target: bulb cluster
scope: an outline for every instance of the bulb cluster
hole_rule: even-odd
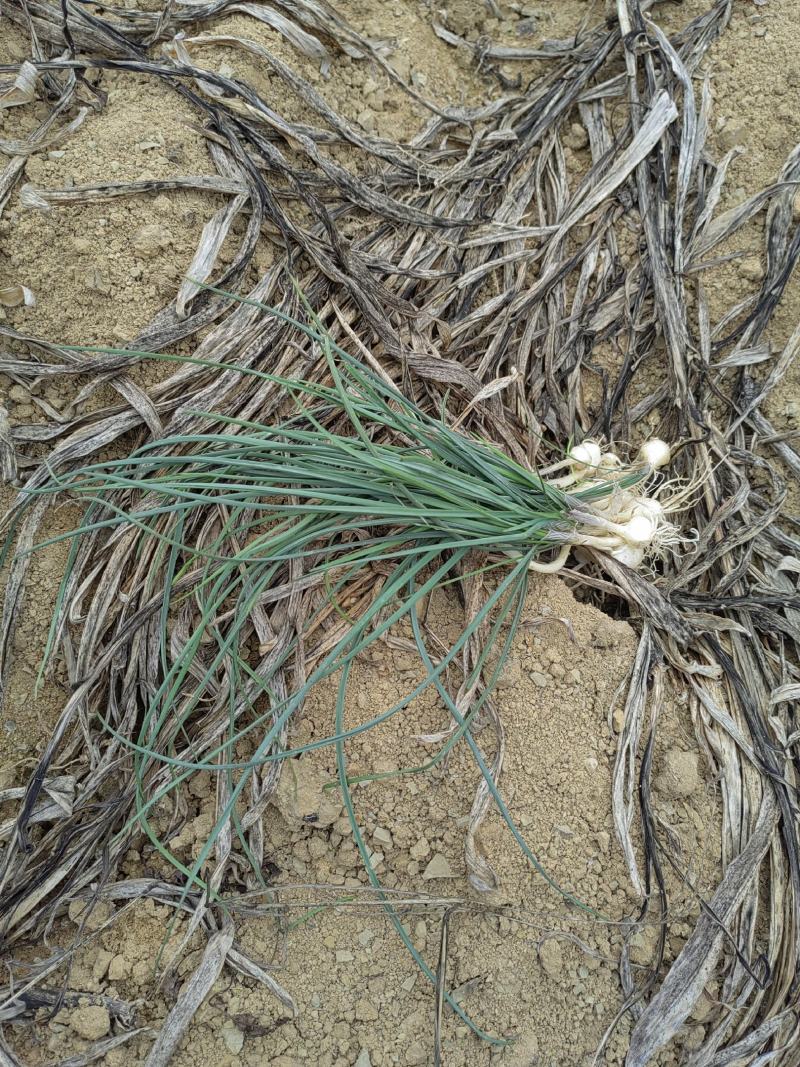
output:
[[[573,495],[604,486],[630,472],[641,471],[642,477],[635,487],[625,488],[621,485],[612,492],[589,502],[576,501],[571,517],[577,526],[563,537],[568,543],[563,548],[580,545],[602,549],[614,558],[632,568],[638,567],[649,556],[658,555],[670,546],[679,544],[683,540],[678,529],[667,518],[668,512],[678,510],[684,494],[673,495],[666,503],[647,491],[648,476],[671,461],[671,449],[666,442],[653,438],[643,444],[634,462],[626,466],[613,451],[604,451],[596,441],[587,440],[572,448],[565,459],[541,472],[550,484]],[[553,570],[564,563],[564,549],[551,564],[531,564],[534,570]]]

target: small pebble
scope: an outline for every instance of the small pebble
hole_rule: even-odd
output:
[[[244,1034],[240,1029],[230,1022],[226,1022],[221,1029],[221,1034],[224,1042],[229,1051],[234,1055],[238,1055],[242,1050],[244,1043]]]
[[[453,878],[453,873],[450,864],[447,858],[441,854],[437,854],[431,859],[422,875],[423,880]]]
[[[427,944],[427,924],[421,920],[414,926],[414,939],[415,945],[419,951],[424,950]]]

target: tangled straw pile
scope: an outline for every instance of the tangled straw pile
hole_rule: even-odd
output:
[[[54,110],[0,175],[0,206],[19,181],[25,156],[51,144],[52,124],[75,111],[88,80],[104,70],[159,79],[203,117],[217,175],[19,192],[30,211],[185,188],[214,191],[230,201],[210,217],[187,278],[173,299],[126,349],[103,353],[33,340],[2,324],[1,369],[19,383],[82,381],[81,399],[109,381],[119,401],[0,433],[0,470],[24,485],[6,521],[18,534],[0,629],[0,686],[6,683],[31,547],[56,486],[82,496],[91,513],[72,549],[49,644],[46,672],[64,671],[69,690],[57,725],[15,808],[0,864],[0,918],[7,979],[0,995],[0,1020],[32,1018],[41,1005],[55,1003],[70,950],[30,964],[30,949],[74,900],[148,895],[190,915],[210,936],[205,956],[147,1063],[165,1065],[196,1005],[226,965],[263,982],[291,1008],[291,998],[240,946],[215,894],[239,887],[238,854],[257,872],[263,861],[262,819],[290,745],[288,720],[312,681],[347,658],[434,583],[471,580],[471,568],[497,565],[465,600],[460,691],[450,693],[418,629],[414,636],[431,678],[484,773],[485,797],[510,817],[469,727],[492,683],[486,654],[502,619],[514,620],[530,561],[557,538],[598,537],[611,554],[590,543],[573,573],[608,611],[626,611],[641,630],[619,743],[612,806],[643,922],[665,923],[670,908],[663,866],[682,863],[651,809],[650,776],[665,674],[684,692],[722,794],[722,879],[666,976],[662,951],[645,975],[619,965],[625,1010],[635,1014],[627,1064],[644,1067],[688,1019],[711,973],[721,984],[695,1062],[796,1062],[800,897],[796,713],[800,635],[797,523],[782,516],[787,477],[800,477],[800,456],[761,410],[800,349],[800,330],[776,354],[765,334],[800,254],[791,205],[800,176],[800,150],[792,151],[775,182],[724,213],[718,207],[733,152],[716,161],[707,143],[712,92],[697,80],[709,48],[728,23],[732,2],[719,0],[672,36],[663,33],[647,0],[618,0],[607,22],[534,51],[547,69],[531,85],[508,86],[482,109],[441,108],[398,79],[381,50],[318,0],[246,6],[319,64],[345,55],[376,65],[428,110],[429,121],[409,145],[373,136],[333,110],[299,70],[260,44],[227,36],[227,46],[254,52],[311,113],[307,123],[288,120],[244,83],[193,64],[193,55],[224,40],[213,35],[175,39],[186,24],[205,26],[235,4],[175,3],[161,12],[11,0],[3,10],[32,36],[23,89],[47,93]],[[597,440],[632,441],[643,424],[680,448],[671,459],[663,510],[680,503],[682,537],[694,530],[692,552],[664,556],[652,581],[624,565],[638,560],[617,527],[648,517],[672,540],[659,512],[633,514],[639,488],[589,476]],[[184,776],[213,763],[220,780],[216,835],[177,887],[166,877],[137,884],[119,874],[119,859],[160,795],[174,795]],[[765,275],[757,291],[713,319],[702,281],[719,247],[765,208]],[[147,391],[127,373],[151,354],[200,334],[193,358]],[[257,279],[248,300],[232,302],[223,290],[242,289],[259,239],[271,241],[275,265]],[[587,166],[578,176],[567,170],[562,135],[579,120],[588,137]],[[500,49],[482,40],[475,59],[491,76],[495,59],[528,61],[531,49]],[[320,329],[298,329],[302,310],[292,274],[319,315]],[[231,262],[217,262],[236,217],[248,218]],[[474,882],[490,884],[492,873],[470,849],[470,826],[465,844]],[[343,142],[365,165],[347,169],[327,149]],[[340,709],[335,743],[345,798],[348,787]],[[324,336],[354,358],[333,364],[324,358]],[[470,562],[489,536],[502,561]],[[578,442],[567,474],[555,469],[566,441]],[[456,49],[470,47],[437,21],[435,30]],[[595,356],[601,345],[619,356],[610,372]],[[676,479],[693,492],[675,502],[668,485]],[[230,758],[237,739],[253,747],[246,760]],[[601,383],[594,407],[582,387],[587,379]],[[126,459],[100,462],[111,447],[124,447]],[[356,469],[370,479],[369,495],[353,482]],[[633,822],[640,826],[643,856],[633,848]],[[263,496],[269,469],[279,499]],[[287,412],[287,390],[304,406]],[[299,478],[287,485],[287,455]],[[167,849],[151,825],[153,850]],[[23,72],[7,69],[11,91]],[[552,472],[549,486],[529,472]]]

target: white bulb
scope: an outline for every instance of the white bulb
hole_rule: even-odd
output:
[[[660,501],[651,497],[638,497],[633,502],[632,511],[634,515],[642,515],[650,517],[656,522],[664,518],[664,508]]]
[[[607,452],[602,454],[600,464],[603,469],[618,469],[622,466],[622,462],[616,453],[612,452]]]
[[[643,443],[639,451],[638,457],[640,461],[645,463],[652,468],[659,468],[670,462],[671,458],[671,450],[669,445],[665,442],[657,438],[653,438]]]
[[[644,552],[643,548],[628,544],[625,544],[611,550],[610,555],[615,559],[632,568],[638,567],[641,563],[644,557]]]
[[[652,517],[640,514],[633,517],[629,522],[625,524],[624,538],[634,546],[644,546],[649,545],[653,538],[656,529],[656,525]]]
[[[570,450],[568,457],[573,466],[588,466],[595,467],[599,466],[602,456],[600,446],[595,442],[588,440]]]

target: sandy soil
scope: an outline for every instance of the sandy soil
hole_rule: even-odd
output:
[[[610,922],[566,904],[529,866],[497,815],[487,816],[476,842],[496,873],[497,889],[487,896],[468,886],[463,859],[464,832],[478,776],[460,746],[445,769],[369,783],[356,789],[357,810],[383,884],[409,900],[402,918],[426,965],[435,971],[444,916],[448,914],[448,981],[465,1013],[504,1045],[481,1042],[459,1016],[445,1012],[445,1064],[558,1065],[586,1064],[621,1002],[616,965],[637,901],[611,824],[609,794],[619,718],[615,696],[633,663],[635,632],[575,599],[564,582],[551,577],[531,591],[524,627],[500,683],[496,708],[505,728],[504,795],[531,848],[554,880]],[[242,921],[242,941],[293,996],[300,1012],[295,1019],[264,987],[225,971],[174,1059],[176,1067],[276,1064],[280,1067],[431,1063],[432,990],[377,904],[369,905],[366,878],[342,812],[321,788],[336,772],[324,749],[297,768],[298,793],[287,783],[264,819],[274,882],[288,908],[280,920],[270,910]],[[37,297],[36,307],[0,310],[14,329],[59,341],[107,343],[131,338],[170,297],[192,258],[203,225],[219,204],[207,194],[179,192],[37,213],[26,211],[15,193],[0,220],[0,285],[27,284]],[[747,149],[732,167],[724,207],[775,177],[800,132],[795,0],[738,1],[731,26],[706,65],[715,100],[712,146],[719,152],[740,143]],[[67,987],[83,998],[30,1029],[8,1029],[7,1038],[30,1067],[76,1054],[121,1025],[107,1009],[115,997],[137,1003],[136,1023],[157,1028],[203,947],[198,938],[167,983],[156,981],[153,965],[172,915],[143,899],[105,928],[110,906],[95,909],[82,930],[87,941],[71,968]],[[136,77],[106,74],[101,81],[109,102],[63,144],[26,162],[26,180],[46,187],[214,172],[193,115],[167,87]],[[707,891],[719,869],[718,797],[697,744],[682,693],[668,694],[656,767],[656,807],[683,851],[695,890]],[[37,554],[0,731],[0,790],[22,782],[52,723],[61,695],[50,687],[34,692],[35,675],[64,558],[61,545]],[[499,91],[466,56],[435,37],[428,6],[407,1],[340,0],[340,11],[363,33],[396,41],[393,64],[435,100],[478,103]],[[263,41],[310,79],[338,110],[372,130],[411,138],[423,115],[378,72],[359,60],[337,59],[328,79],[262,24],[238,14],[218,23],[215,30]],[[580,0],[500,3],[504,19],[493,19],[479,0],[450,0],[447,25],[473,41],[482,32],[509,43],[570,34],[592,6]],[[387,772],[423,762],[431,748],[415,738],[444,728],[445,712],[430,698],[348,750],[352,771]],[[351,724],[405,692],[417,669],[397,632],[395,644],[359,668],[350,688]],[[720,266],[707,281],[710,297],[726,307],[756,284],[760,270],[761,219],[737,239],[744,257]],[[14,421],[37,421],[43,411],[103,402],[110,385],[87,397],[44,385],[32,395],[0,375],[0,393]],[[184,824],[170,844],[187,859],[210,827],[212,784],[201,776],[193,783]],[[257,60],[233,48],[214,46],[197,53],[209,65],[248,80],[268,99],[271,79]],[[696,913],[696,897],[673,878],[667,961],[679,951]],[[799,427],[798,367],[793,367],[766,409],[780,431]],[[320,689],[295,734],[296,742],[331,732],[332,692]],[[769,336],[776,346],[784,343],[800,316],[800,285],[794,280]],[[681,1064],[702,1039],[703,1001],[691,1024],[657,1062]],[[35,105],[0,113],[0,137],[19,137],[42,118]],[[151,1032],[95,1061],[114,1067],[145,1062]],[[0,15],[0,62],[19,61],[28,45]],[[698,0],[663,7],[660,18],[668,29],[706,7]],[[647,927],[632,938],[632,962],[647,965],[656,939]],[[623,1019],[610,1042],[605,1062],[623,1063],[628,1023]],[[443,640],[456,614],[444,598],[430,607]],[[84,916],[72,915],[53,927],[53,944],[68,943]],[[147,875],[152,858],[143,847],[126,858],[129,876]],[[67,507],[49,516],[47,533],[69,528],[76,518]],[[267,243],[255,256],[251,282],[271,263]],[[159,370],[142,366],[132,373],[145,386]],[[329,887],[324,894],[293,887],[314,883]],[[442,899],[465,902],[449,914]],[[302,815],[325,813],[312,827]]]

